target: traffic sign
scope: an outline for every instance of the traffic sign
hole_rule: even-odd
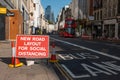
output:
[[[3,7],[0,7],[0,14],[6,14],[7,13],[7,9]]]
[[[37,35],[18,35],[16,39],[17,39],[16,46],[16,55],[17,57],[28,58],[48,58],[49,54],[49,36]]]

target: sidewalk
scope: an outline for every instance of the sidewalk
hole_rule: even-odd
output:
[[[8,64],[12,63],[11,62],[11,49],[10,42],[3,42],[5,41],[1,42],[0,40],[0,80],[59,80],[59,78],[56,74],[50,63],[48,65],[46,61],[47,60],[41,59],[42,60],[38,59],[37,58],[37,63],[31,66],[27,66],[24,64],[23,66],[16,68],[12,68],[8,67]],[[25,59],[20,59],[22,63],[22,61],[25,61]]]
[[[110,43],[119,44],[120,46],[120,38],[119,40],[115,39],[102,39],[104,38],[97,39],[99,38],[93,39],[92,36],[83,36],[80,38],[84,40],[97,41]]]

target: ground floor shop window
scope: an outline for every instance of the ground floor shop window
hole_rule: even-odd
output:
[[[109,25],[105,25],[104,28],[104,34],[106,38],[110,37],[108,38],[114,38],[115,36],[115,24],[111,24]]]
[[[95,37],[98,38],[102,37],[102,25],[94,25],[93,29],[92,30],[92,34],[96,33],[95,34]]]
[[[100,25],[97,27],[97,31],[96,35],[99,39],[102,35],[102,25]]]
[[[5,40],[5,15],[0,14],[0,40]]]
[[[104,37],[107,38],[109,37],[109,25],[104,25]]]
[[[120,22],[118,25],[118,36],[120,40]]]
[[[115,36],[115,24],[111,25],[110,26],[109,33],[109,37],[112,38],[116,37]]]

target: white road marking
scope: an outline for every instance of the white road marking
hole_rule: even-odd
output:
[[[64,64],[61,64],[64,69],[73,77],[71,78],[81,78],[90,77],[90,75],[86,74],[87,75],[82,75],[78,76],[74,75]]]
[[[83,70],[89,72],[87,73],[82,73],[84,74],[81,73],[80,75],[76,75],[68,68],[66,68],[68,67],[63,64],[60,65],[69,73],[72,78],[86,78],[94,76],[96,76],[96,77],[100,75],[98,74],[109,75],[118,75],[120,71],[120,66],[115,64],[114,65],[115,61],[111,61],[109,62],[95,63],[96,62],[92,63],[93,65],[90,65],[85,63],[81,63],[81,66],[85,69]],[[98,67],[95,67],[96,65]],[[93,66],[94,64],[95,66]]]
[[[57,55],[64,60],[68,60],[75,59],[73,57],[69,55],[59,54]]]
[[[62,54],[57,55],[62,58],[64,60],[66,60],[66,58],[61,55]]]
[[[120,57],[115,56],[102,52],[95,50],[93,50],[93,49],[82,46],[78,45],[65,41],[59,40],[60,39],[51,38],[57,41],[61,42],[74,46],[84,49],[97,53],[111,58],[118,60],[120,60]]]
[[[75,56],[72,54],[68,54],[75,59],[77,59],[79,58]]]

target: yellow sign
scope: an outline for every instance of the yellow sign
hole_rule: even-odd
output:
[[[7,9],[5,8],[1,8],[0,6],[0,14],[6,14],[7,13]]]

